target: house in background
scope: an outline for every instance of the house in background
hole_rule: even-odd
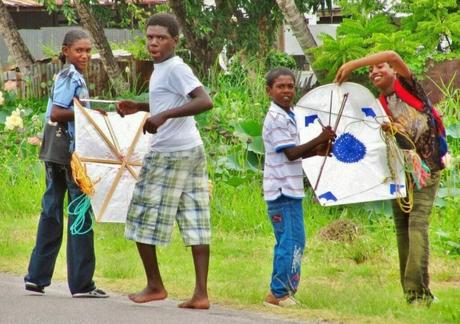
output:
[[[304,93],[317,82],[317,79],[313,72],[308,65],[304,54],[300,46],[289,25],[284,24],[278,36],[278,49],[293,57],[295,59],[300,70],[300,73],[297,77],[298,86]],[[308,26],[315,40],[317,46],[322,45],[321,34],[327,34],[335,38],[336,36],[336,30],[339,24],[321,23],[321,18],[316,15],[305,15],[305,18],[308,22]]]
[[[51,55],[59,52],[63,38],[66,32],[71,29],[81,28],[80,25],[69,26],[67,21],[62,13],[48,13],[47,8],[37,1],[25,0],[3,1],[15,22],[21,36],[33,57],[38,63],[33,66],[31,79],[28,86],[16,72],[14,63],[10,59],[9,50],[0,34],[0,83],[13,83],[22,95],[28,93],[36,98],[49,94],[47,86],[55,73],[60,69],[60,63],[48,62]],[[94,87],[89,91],[95,93],[107,90],[107,77],[100,60],[95,57],[87,76]],[[129,65],[131,72],[130,80],[136,80],[135,88],[144,87],[144,71],[150,71],[146,68],[138,69],[139,64],[130,58],[125,58],[125,55],[115,56],[123,68]],[[119,43],[132,40],[133,34],[131,30],[125,29],[115,29],[105,28],[104,31],[109,41]],[[146,8],[151,8],[158,4],[164,4],[167,0],[132,0]],[[113,12],[116,16],[116,6],[118,1],[100,1],[98,5]],[[57,2],[57,6],[62,5],[62,0]]]
[[[18,29],[37,29],[43,27],[50,27],[67,26],[68,22],[62,13],[49,13],[44,5],[38,1],[26,0],[8,0],[3,2],[6,6],[16,24]],[[148,8],[159,4],[163,4],[167,2],[167,0],[142,0],[138,1],[132,1],[143,7]],[[117,1],[115,0],[99,0],[99,5],[108,8],[116,9]],[[57,0],[56,2],[59,7],[64,2],[61,0]]]
[[[304,54],[300,46],[289,25],[284,25],[278,41],[278,46],[279,50],[284,51],[286,54],[291,55],[296,59],[298,66],[302,67],[306,65],[306,62]],[[336,36],[336,30],[339,24],[310,24],[309,28],[314,38],[317,45],[318,46],[322,45],[321,34],[327,34],[335,38]]]
[[[35,60],[40,60],[46,58],[49,54],[45,48],[55,51],[59,51],[61,43],[65,33],[72,28],[76,28],[76,26],[69,26],[67,21],[62,13],[48,13],[47,8],[37,1],[27,0],[18,0],[8,1],[3,1],[16,24],[20,34]],[[132,34],[129,30],[123,29],[110,29],[106,28],[105,32],[109,42],[123,42],[132,39]],[[2,36],[0,34],[0,67],[7,66],[9,58],[9,52],[5,44]],[[167,0],[144,0],[142,1],[135,1],[146,8],[150,8],[158,4],[164,4]],[[99,0],[100,5],[109,8],[114,8],[117,1],[113,0],[111,1]],[[56,4],[61,5],[63,0],[58,0]]]

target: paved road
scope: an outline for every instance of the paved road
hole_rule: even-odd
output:
[[[110,293],[111,297],[106,299],[78,299],[70,297],[66,284],[62,283],[55,283],[51,286],[46,288],[46,294],[42,296],[25,291],[22,278],[8,274],[0,273],[0,323],[11,324],[45,323],[50,324],[84,324],[88,323],[107,324],[127,323],[131,324],[142,323],[159,323],[163,324],[176,323],[194,324],[199,323],[262,323],[266,324],[283,323],[295,323],[295,321],[283,319],[274,315],[246,312],[226,309],[214,304],[209,311],[197,310],[185,310],[176,308],[177,301],[165,300],[165,301],[143,304],[135,304],[129,301],[126,296]]]

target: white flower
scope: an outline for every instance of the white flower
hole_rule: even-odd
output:
[[[19,128],[23,128],[23,121],[21,117],[21,112],[19,108],[16,109],[16,110],[11,113],[11,115],[6,118],[5,123],[5,129],[8,130],[13,130],[16,128],[21,129]]]
[[[125,71],[128,75],[130,73],[130,69],[129,66],[126,66]]]
[[[4,99],[3,94],[0,90],[0,105],[3,105],[4,103]]]
[[[21,117],[21,113],[25,110],[23,108],[22,110],[22,105],[20,105],[11,113],[12,117],[13,115],[19,117]]]

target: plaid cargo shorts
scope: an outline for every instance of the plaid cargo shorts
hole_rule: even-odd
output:
[[[125,232],[125,238],[141,243],[152,245],[165,245],[169,243],[175,218],[178,224],[185,246],[206,244],[210,244],[210,219],[208,181],[206,159],[203,146],[199,146],[188,150],[164,153],[160,152],[150,152],[145,156],[139,178],[136,184],[127,217]]]

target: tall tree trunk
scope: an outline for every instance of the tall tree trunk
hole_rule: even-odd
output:
[[[26,76],[30,73],[30,66],[35,62],[31,54],[18,31],[16,24],[14,22],[3,1],[0,1],[0,31],[4,38],[7,47],[10,53],[15,60],[18,66],[20,71]]]
[[[312,59],[312,55],[307,50],[311,48],[317,47],[316,42],[307,24],[303,15],[299,11],[296,5],[294,0],[276,0],[276,1],[286,20],[291,27],[295,36],[299,43],[311,68]]]
[[[181,31],[186,41],[186,46],[191,52],[194,59],[198,64],[196,66],[198,75],[202,78],[207,79],[209,71],[223,47],[223,41],[221,46],[210,47],[208,39],[212,38],[213,32],[210,33],[204,37],[200,38],[194,32],[196,27],[191,24],[189,20],[187,20],[187,13],[185,1],[181,0],[169,0],[168,3],[182,28]]]
[[[97,21],[92,14],[89,5],[76,0],[74,3],[82,24],[84,28],[88,30],[92,37],[101,57],[102,62],[111,83],[116,93],[119,94],[125,91],[129,88],[123,77],[122,72],[115,59],[110,46],[104,32],[103,26]]]
[[[203,10],[203,1],[187,0],[169,0],[168,4],[177,18],[180,25],[182,33],[186,41],[186,47],[191,51],[193,58],[197,63],[195,66],[200,77],[206,79],[209,77],[209,71],[215,62],[218,56],[224,47],[225,39],[221,34],[231,35],[231,18],[237,7],[236,1],[222,0],[215,0],[215,13],[218,12],[212,20],[210,32],[200,35],[192,19],[187,14],[187,6],[195,7],[200,6]]]

